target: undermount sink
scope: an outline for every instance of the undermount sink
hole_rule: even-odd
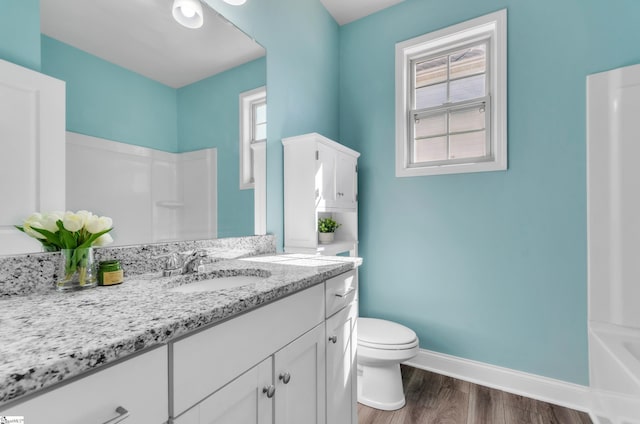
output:
[[[210,278],[189,282],[183,284],[169,289],[172,292],[186,293],[207,292],[235,288],[263,281],[271,275],[268,271],[256,270],[243,270],[244,272],[239,275],[231,275],[215,276]]]

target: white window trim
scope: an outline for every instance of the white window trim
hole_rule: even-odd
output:
[[[254,182],[251,177],[252,171],[250,167],[251,161],[252,116],[252,107],[254,103],[259,102],[266,99],[266,87],[263,86],[252,90],[244,92],[239,95],[240,138],[239,147],[239,186],[241,190],[254,188]]]
[[[507,18],[506,8],[499,11],[411,39],[396,44],[395,76],[396,80],[396,177],[405,177],[504,170],[507,169]],[[411,59],[422,56],[426,50],[432,53],[450,49],[458,44],[464,44],[472,40],[488,39],[490,51],[490,71],[488,84],[491,97],[491,124],[490,129],[493,160],[473,163],[457,163],[408,167],[409,155],[409,115],[411,96],[409,92],[409,85],[411,73]]]

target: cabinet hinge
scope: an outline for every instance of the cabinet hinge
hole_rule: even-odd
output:
[[[319,160],[319,152],[317,149],[315,153],[316,160]]]

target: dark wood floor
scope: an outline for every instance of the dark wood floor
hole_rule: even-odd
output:
[[[407,403],[405,407],[396,411],[381,411],[358,404],[359,424],[592,424],[588,414],[543,402],[474,384],[403,365],[402,370],[404,388]]]

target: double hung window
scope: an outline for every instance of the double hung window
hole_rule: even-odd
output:
[[[506,169],[506,46],[504,38],[506,31],[506,13],[502,11],[400,43],[396,47],[396,176],[410,176],[465,172],[474,172]]]

